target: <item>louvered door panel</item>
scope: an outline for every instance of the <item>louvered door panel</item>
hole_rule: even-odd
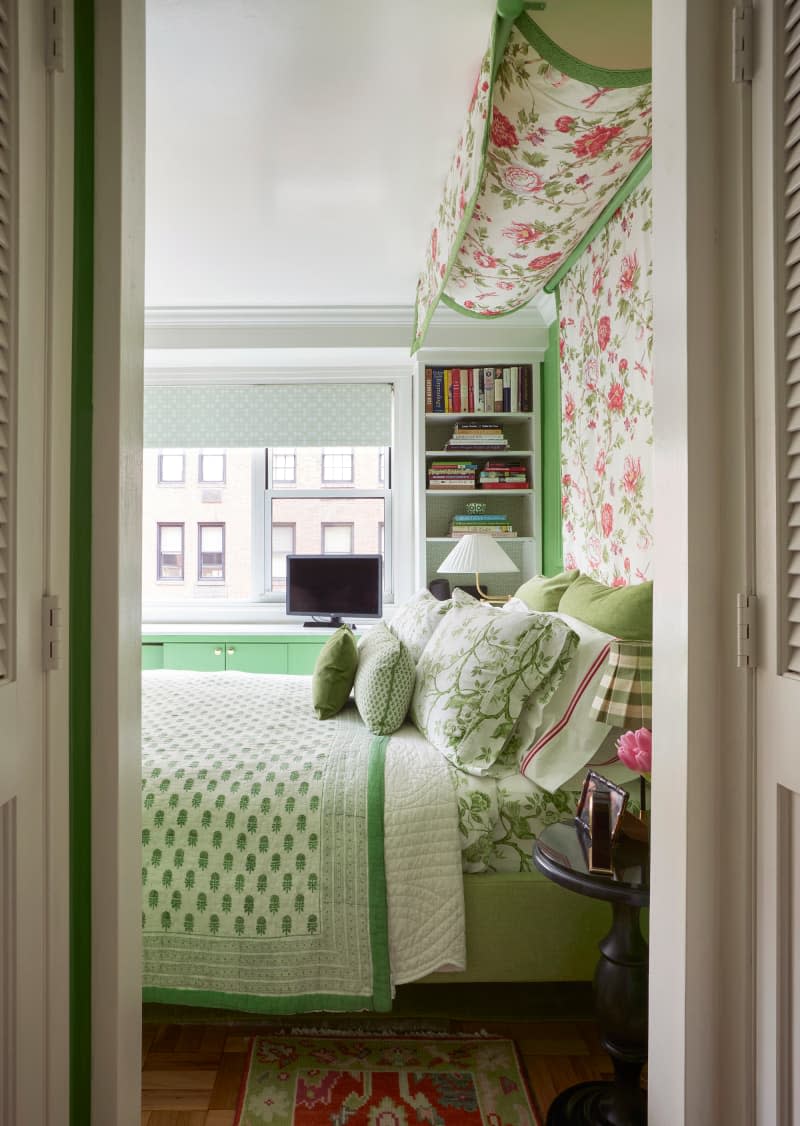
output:
[[[11,271],[13,263],[12,221],[13,209],[12,189],[14,167],[12,143],[15,123],[10,112],[9,92],[11,88],[9,65],[11,59],[9,22],[7,4],[0,0],[0,683],[9,679],[13,669],[13,569],[14,493],[12,476],[15,464],[13,445],[14,437],[14,384],[12,368],[11,331],[12,296]]]
[[[800,675],[800,0],[788,0],[784,7],[785,26],[784,47],[784,131],[785,187],[783,213],[784,264],[786,295],[784,326],[784,369],[785,376],[784,415],[785,529],[784,554],[786,573],[784,581],[786,637],[784,660],[786,670]]]

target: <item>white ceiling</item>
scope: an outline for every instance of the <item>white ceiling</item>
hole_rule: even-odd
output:
[[[491,26],[496,0],[185,0],[147,0],[147,182],[146,299],[147,306],[244,305],[410,305],[439,196]]]
[[[148,306],[410,306],[444,180],[491,29],[496,0],[147,0],[146,302]],[[607,67],[635,67],[650,63],[650,0],[552,0],[537,19],[554,39],[578,57]]]

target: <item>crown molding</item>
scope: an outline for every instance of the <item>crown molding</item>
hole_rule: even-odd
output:
[[[337,364],[288,366],[284,364],[273,366],[258,365],[232,367],[228,364],[199,366],[195,364],[168,366],[149,366],[145,362],[144,379],[147,385],[170,384],[204,385],[209,384],[218,385],[222,382],[233,385],[273,384],[282,382],[291,383],[319,383],[328,379],[351,382],[402,381],[411,379],[413,372],[413,363],[409,358],[395,365],[370,365],[368,369],[347,364]]]
[[[193,307],[148,307],[145,311],[145,347],[149,349],[280,348],[377,348],[398,347],[410,350],[414,323],[414,308],[410,306],[341,306],[278,307],[243,306]],[[535,345],[529,334],[547,327],[539,308],[532,304],[512,315],[497,320],[477,321],[440,305],[431,324],[426,342],[439,347],[481,347],[484,342],[488,349],[502,347],[505,340],[521,346],[525,337]]]

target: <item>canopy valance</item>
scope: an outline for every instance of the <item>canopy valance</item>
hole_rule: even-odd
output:
[[[514,312],[544,289],[553,289],[577,250],[639,180],[649,165],[651,138],[651,71],[605,70],[582,63],[558,47],[513,0],[505,0],[511,16],[497,16],[449,174],[417,288],[414,351],[421,346],[431,317],[439,301],[469,316],[494,317]]]

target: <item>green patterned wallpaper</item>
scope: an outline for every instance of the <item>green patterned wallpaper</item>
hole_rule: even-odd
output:
[[[144,397],[144,444],[146,448],[252,448],[275,446],[383,446],[391,445],[391,385],[378,383],[362,384],[296,384],[222,385],[146,385]]]

